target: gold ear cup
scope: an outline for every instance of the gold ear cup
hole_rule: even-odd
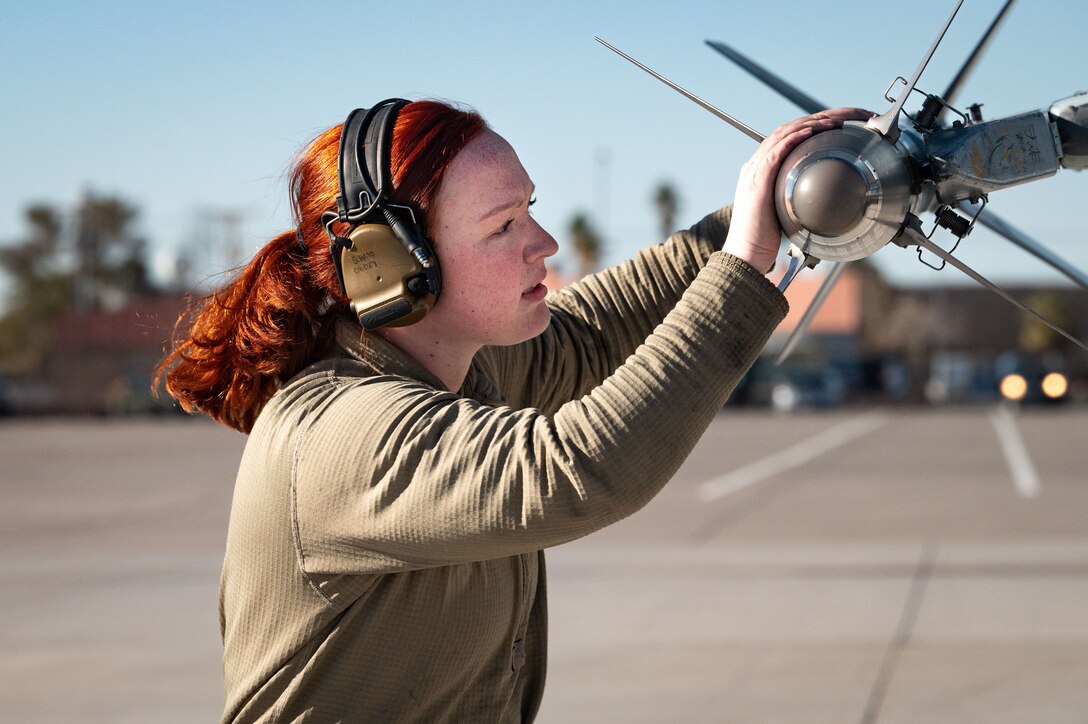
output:
[[[424,273],[424,269],[410,253],[389,227],[379,224],[364,224],[355,228],[349,235],[353,247],[341,250],[341,258],[345,290],[351,301],[351,308],[365,328],[374,329],[384,326],[406,326],[422,319],[434,304],[434,295],[429,293],[419,298],[408,289],[408,280]]]

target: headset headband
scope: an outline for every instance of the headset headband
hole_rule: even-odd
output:
[[[368,109],[355,109],[346,119],[340,141],[338,169],[341,195],[337,196],[337,208],[339,220],[350,223],[357,223],[368,216],[387,200],[388,193],[392,186],[388,160],[390,155],[393,127],[400,109],[407,105],[409,101],[394,98],[385,100]]]

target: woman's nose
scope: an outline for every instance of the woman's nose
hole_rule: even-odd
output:
[[[526,249],[526,257],[528,261],[535,261],[539,259],[549,257],[557,253],[558,249],[558,244],[554,238],[533,219],[534,231],[535,232],[532,239]]]

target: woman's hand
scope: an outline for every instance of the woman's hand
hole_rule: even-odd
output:
[[[801,118],[782,125],[765,138],[753,156],[742,166],[737,186],[729,232],[723,250],[746,261],[762,273],[768,272],[773,266],[778,253],[782,234],[775,209],[774,188],[778,173],[785,158],[798,144],[817,133],[840,127],[847,120],[866,120],[872,116],[871,112],[855,108],[835,108]]]

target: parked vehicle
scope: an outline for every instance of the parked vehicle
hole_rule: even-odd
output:
[[[822,365],[814,363],[791,363],[777,368],[768,360],[760,359],[741,382],[731,399],[731,404],[768,407],[784,413],[800,409],[820,409],[834,407],[842,404],[846,396],[848,386],[843,372],[834,365]]]
[[[1009,352],[999,356],[995,363],[998,391],[1002,398],[1009,401],[1024,404],[1043,404],[1063,402],[1069,398],[1069,381],[1063,361],[1057,355],[1038,355],[1021,352]]]

